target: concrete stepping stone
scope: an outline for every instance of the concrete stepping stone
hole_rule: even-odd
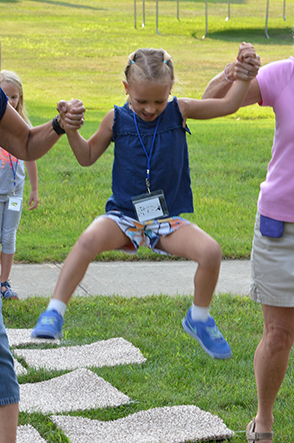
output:
[[[17,427],[17,436],[16,443],[46,443],[46,440],[43,439],[38,432],[33,426],[29,425],[22,425]]]
[[[104,422],[81,417],[61,416],[56,415],[51,417],[52,422],[62,430],[72,443],[173,443],[196,442],[228,439],[234,437],[234,432],[227,428],[222,419],[208,412],[203,411],[197,407],[192,405],[185,405],[150,409],[146,411],[142,411],[117,420]]]
[[[114,407],[129,403],[130,398],[122,393],[117,389],[103,379],[87,369],[82,368],[66,374],[43,382],[20,384],[20,396],[19,411],[40,412],[45,414],[52,413],[100,408]]]
[[[60,340],[52,340],[35,338],[31,338],[31,335],[32,329],[12,329],[6,328],[6,330],[10,347],[23,345],[40,344],[44,343],[49,344],[49,343],[60,344]]]
[[[37,369],[42,368],[49,370],[71,370],[83,367],[93,367],[114,366],[122,364],[131,364],[135,363],[140,364],[144,363],[146,360],[138,348],[136,348],[133,344],[122,338],[112,338],[112,339],[100,341],[88,345],[64,347],[53,349],[18,349],[12,351],[16,356],[23,357],[28,365]]]
[[[27,374],[27,372],[26,368],[25,368],[19,363],[17,359],[14,358],[14,365],[15,371],[17,376]]]

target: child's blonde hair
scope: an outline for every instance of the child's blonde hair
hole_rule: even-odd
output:
[[[130,84],[133,78],[137,80],[150,81],[155,81],[163,84],[174,83],[174,69],[172,59],[170,55],[163,49],[143,48],[145,49],[139,49],[130,54],[128,62],[124,72],[125,72],[126,81]]]
[[[15,72],[6,70],[2,70],[0,73],[0,87],[2,82],[6,81],[12,84],[18,89],[19,93],[19,100],[17,105],[16,110],[27,124],[31,125],[25,105],[24,100],[22,83],[19,77]]]

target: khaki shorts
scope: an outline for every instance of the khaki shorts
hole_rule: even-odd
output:
[[[139,247],[144,246],[159,254],[170,255],[170,254],[157,248],[156,246],[161,236],[164,237],[174,232],[180,228],[190,224],[190,222],[181,217],[170,217],[158,220],[153,220],[150,222],[146,222],[143,224],[132,218],[124,215],[121,211],[110,211],[99,217],[108,217],[115,221],[120,228],[131,241],[130,247],[121,248],[121,250],[130,254],[135,254],[139,248]]]
[[[259,227],[261,214],[257,213],[254,232],[254,236],[251,257],[251,279],[250,296],[252,300],[262,304],[280,307],[294,307],[294,223],[284,223],[284,232],[281,238],[270,238],[261,235]]]

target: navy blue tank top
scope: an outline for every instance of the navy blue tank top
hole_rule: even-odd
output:
[[[186,137],[186,132],[190,133],[188,127],[183,128],[183,118],[175,96],[172,101],[168,102],[167,106],[161,115],[153,149],[150,168],[150,183],[151,191],[163,190],[164,192],[170,217],[183,213],[193,213],[193,199],[191,187],[188,152]],[[135,211],[132,202],[133,197],[147,192],[145,181],[147,165],[147,158],[138,136],[134,120],[133,112],[130,108],[128,103],[121,107],[115,106],[113,130],[114,152],[114,157],[112,173],[112,195],[106,203],[106,212],[112,210],[118,210],[131,217],[136,218]],[[157,121],[147,122],[136,116],[140,134],[148,155],[150,150]]]

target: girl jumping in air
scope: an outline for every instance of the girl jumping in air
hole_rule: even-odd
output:
[[[222,359],[231,358],[231,349],[208,312],[218,278],[222,254],[219,244],[196,225],[182,218],[179,214],[193,212],[193,198],[191,189],[186,134],[189,130],[186,124],[187,119],[208,119],[235,113],[244,100],[250,81],[237,80],[223,99],[199,100],[175,97],[169,100],[174,81],[174,69],[172,59],[166,51],[154,49],[139,49],[129,56],[123,83],[128,100],[123,107],[116,106],[106,114],[95,134],[87,141],[75,130],[67,129],[67,117],[62,121],[71,147],[79,163],[83,166],[92,165],[106,150],[112,141],[115,145],[112,175],[112,194],[106,204],[106,213],[96,218],[82,234],[65,260],[55,291],[47,309],[40,317],[32,333],[32,337],[57,338],[62,336],[63,317],[67,305],[75,289],[84,276],[90,262],[103,251],[120,250],[135,254],[140,246],[145,246],[160,254],[171,254],[195,261],[198,265],[194,280],[194,300],[182,322],[184,330],[197,340],[211,357]]]

